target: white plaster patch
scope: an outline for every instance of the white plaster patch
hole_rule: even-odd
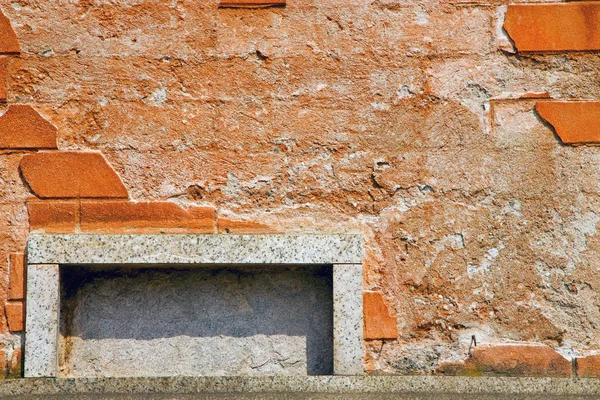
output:
[[[375,102],[370,103],[372,107],[376,110],[381,110],[386,111],[390,109],[391,108],[389,104],[388,103],[373,101]]]
[[[478,266],[472,263],[468,263],[467,268],[467,273],[469,278],[473,278],[475,275],[482,274],[489,272],[494,260],[497,258],[501,250],[505,247],[503,243],[500,243],[498,247],[494,247],[489,249],[484,256]]]
[[[403,85],[397,92],[397,99],[400,100],[406,98],[411,98],[416,96],[408,85]]]
[[[519,200],[515,199],[511,199],[505,207],[503,207],[502,212],[504,214],[510,214],[515,216],[520,217],[522,216],[521,211],[521,203]]]
[[[510,53],[516,53],[516,50],[510,38],[506,32],[503,27],[506,15],[507,8],[506,4],[497,8],[495,15],[496,19],[495,30],[495,36],[496,46],[500,49]]]
[[[427,13],[422,7],[418,6],[414,8],[415,22],[417,25],[421,26],[425,26],[427,25],[429,21],[429,17]]]
[[[161,105],[167,100],[167,89],[165,88],[158,88],[152,93],[151,97],[151,101],[150,102],[154,105],[160,106]]]

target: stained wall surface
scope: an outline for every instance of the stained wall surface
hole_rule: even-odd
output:
[[[598,375],[600,371],[600,288],[599,261],[600,151],[598,147],[598,93],[600,86],[599,3],[524,2],[503,0],[287,0],[286,6],[248,9],[220,8],[217,0],[76,0],[68,1],[0,0],[0,7],[19,41],[5,49],[6,101],[10,107],[28,103],[51,127],[32,122],[31,110],[17,109],[0,122],[0,128],[18,123],[32,136],[20,143],[11,127],[0,135],[10,139],[0,155],[0,298],[7,300],[1,323],[5,367],[18,368],[23,297],[9,297],[12,275],[29,232],[93,232],[310,233],[361,233],[365,241],[363,286],[373,304],[365,304],[366,372],[411,374]],[[32,157],[42,137],[46,156]],[[99,176],[89,169],[92,161],[106,172]],[[581,106],[560,108],[577,101]]]

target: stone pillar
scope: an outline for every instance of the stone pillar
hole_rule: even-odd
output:
[[[56,377],[58,369],[59,325],[60,303],[59,265],[54,264],[35,264],[27,266],[26,316],[26,325],[24,367],[24,377]]]
[[[363,314],[362,281],[362,264],[333,264],[333,300],[334,318],[333,322],[334,332],[334,375],[360,375],[364,373],[363,356]]]

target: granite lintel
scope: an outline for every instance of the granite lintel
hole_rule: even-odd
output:
[[[51,235],[47,234],[31,234],[28,241],[28,264],[128,264],[132,265],[185,264],[272,264],[290,265],[327,264],[362,264],[362,237],[358,235],[187,235],[119,235],[73,234]]]

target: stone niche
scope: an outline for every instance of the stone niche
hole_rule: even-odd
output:
[[[25,377],[183,376],[238,375],[355,375],[363,373],[362,308],[362,238],[353,235],[31,235],[28,242],[28,266],[26,302]]]
[[[151,269],[103,269],[79,267],[61,267],[61,286],[60,375],[82,377],[107,376],[220,375],[322,375],[333,373],[332,267],[261,267],[182,269],[159,268]]]

